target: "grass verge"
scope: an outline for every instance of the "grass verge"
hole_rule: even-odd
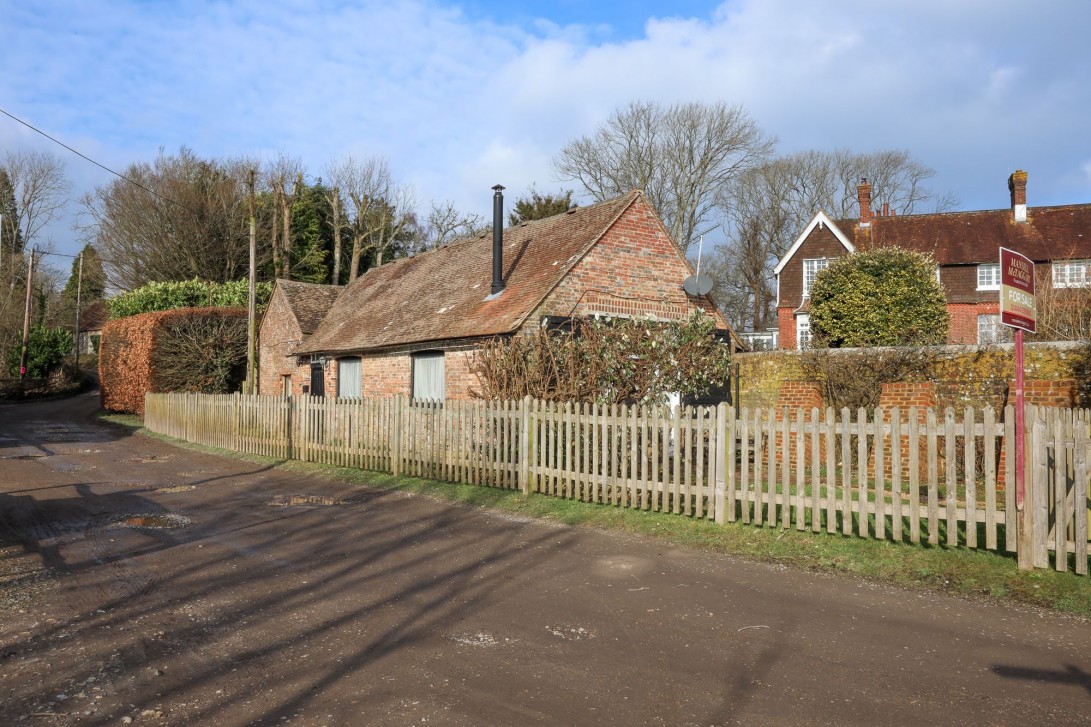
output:
[[[219,454],[302,474],[322,476],[367,487],[405,491],[449,501],[570,525],[612,530],[660,539],[674,544],[705,549],[762,562],[768,562],[820,572],[848,575],[876,582],[994,601],[1030,605],[1091,619],[1091,577],[1048,570],[1019,571],[1013,555],[937,546],[903,544],[862,538],[735,523],[723,525],[676,515],[592,504],[535,494],[525,498],[519,491],[419,479],[296,461],[286,461],[241,454],[188,443],[145,431],[146,436],[197,451]],[[139,417],[101,416],[104,421],[134,429],[139,427]]]

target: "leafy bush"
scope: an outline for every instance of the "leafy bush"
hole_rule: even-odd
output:
[[[726,380],[730,364],[730,348],[714,340],[714,320],[698,313],[684,322],[657,322],[635,319],[602,320],[581,318],[573,320],[570,333],[539,329],[533,334],[493,339],[478,352],[472,365],[482,387],[472,394],[486,399],[519,399],[527,395],[546,401],[580,401],[607,404],[627,402],[647,403],[660,402],[671,392],[680,392],[685,396],[699,397]]]
[[[218,283],[194,279],[186,281],[153,282],[128,292],[119,294],[108,301],[111,318],[115,319],[145,313],[180,308],[203,307],[248,307],[248,280],[240,280]],[[262,308],[268,301],[272,292],[272,284],[267,282],[257,283],[256,294],[257,305]]]
[[[937,345],[946,342],[949,324],[944,293],[935,275],[936,265],[930,256],[894,247],[884,247],[840,257],[817,275],[811,291],[810,325],[815,345],[834,348],[876,346]]]
[[[66,355],[73,351],[73,339],[70,332],[62,328],[49,328],[39,325],[30,328],[27,345],[27,375],[31,378],[45,378],[60,367]],[[7,358],[7,367],[9,374],[15,377],[20,376],[21,344],[9,348]]]

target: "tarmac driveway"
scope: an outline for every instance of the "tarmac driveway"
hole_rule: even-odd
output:
[[[94,423],[95,395],[65,401],[0,407],[0,724],[272,725],[915,724],[1091,724],[1091,626],[1076,619],[900,590],[742,561],[649,540],[525,520],[411,496],[286,473],[222,457],[195,453]]]

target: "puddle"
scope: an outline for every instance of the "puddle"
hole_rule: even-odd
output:
[[[190,518],[173,514],[138,514],[136,515],[123,515],[115,520],[114,525],[138,529],[171,529],[184,527],[190,524]]]
[[[143,463],[141,464],[164,462],[171,459],[171,455],[136,455],[123,460],[128,463]]]
[[[160,487],[155,490],[156,492],[165,493],[176,493],[192,491],[197,489],[196,485],[186,484],[174,484]]]
[[[270,506],[286,507],[295,506],[340,506],[353,504],[352,501],[331,497],[311,495],[291,495],[275,498],[265,503]]]

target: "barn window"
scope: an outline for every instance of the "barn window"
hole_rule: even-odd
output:
[[[442,351],[432,351],[412,354],[412,398],[418,400],[444,401],[445,397],[445,372],[444,355]]]
[[[347,398],[361,397],[362,388],[362,376],[361,359],[356,357],[338,359],[338,397]]]

